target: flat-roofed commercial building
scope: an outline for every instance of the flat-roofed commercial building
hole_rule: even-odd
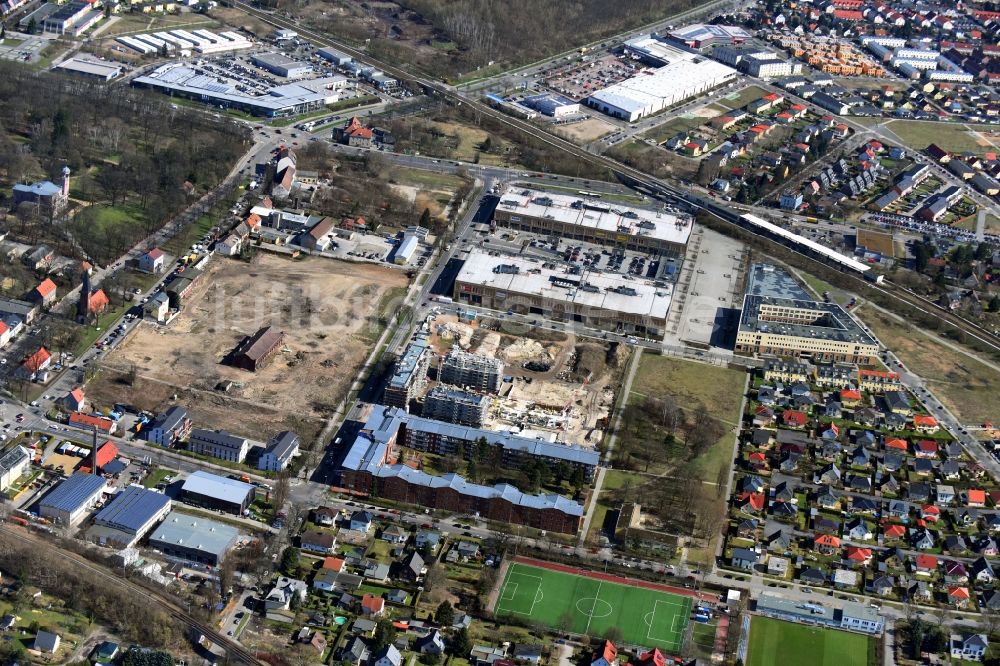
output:
[[[287,78],[298,78],[312,73],[314,67],[310,64],[298,61],[285,55],[280,53],[269,52],[267,53],[255,54],[251,56],[251,60],[255,65],[280,76]]]
[[[566,241],[581,241],[638,251],[683,253],[694,224],[690,217],[614,203],[609,203],[583,197],[515,187],[502,195],[492,218],[497,225],[526,232],[558,236]]]
[[[164,64],[147,74],[132,79],[131,86],[154,89],[169,95],[183,97],[243,111],[255,115],[269,117],[286,117],[321,110],[340,99],[340,90],[348,84],[344,76],[334,76],[289,82],[269,89],[264,93],[256,95],[242,91],[239,80],[212,75],[182,62]],[[225,44],[207,44],[195,48],[199,50],[216,47],[225,47]]]
[[[585,99],[587,105],[610,116],[623,119],[631,122],[656,113],[695,96],[734,80],[737,75],[736,70],[717,62],[700,57],[692,60],[683,60],[669,64],[651,73],[643,73],[597,91]]]
[[[115,64],[98,62],[81,58],[70,58],[55,66],[56,70],[105,81],[109,81],[119,76],[122,70],[121,66]]]
[[[171,499],[164,494],[133,485],[126,488],[115,496],[95,517],[95,525],[88,532],[88,538],[99,543],[120,548],[128,548],[133,546],[170,512],[172,504]]]
[[[738,353],[811,358],[816,361],[850,363],[865,365],[872,363],[879,352],[879,342],[867,332],[839,305],[814,301],[794,277],[787,272],[770,264],[756,263],[750,267],[735,349]]]
[[[241,533],[232,526],[198,516],[184,514],[177,511],[171,511],[150,537],[149,542],[150,547],[160,551],[166,556],[212,566],[216,566],[235,545]]]
[[[195,471],[182,484],[181,500],[191,505],[230,512],[228,513],[240,514],[247,508],[254,498],[254,486],[240,481],[202,471]]]
[[[877,340],[866,331],[838,304],[790,298],[780,298],[747,294],[744,300],[736,342],[735,351],[744,354],[762,354],[810,358],[817,361],[868,365],[876,362],[880,348]]]
[[[72,526],[79,522],[101,499],[107,487],[106,481],[102,476],[86,474],[77,472],[63,481],[44,497],[39,504],[39,514],[43,517],[48,518],[61,525]]]
[[[672,298],[672,287],[642,279],[625,279],[623,275],[595,272],[577,276],[558,268],[544,268],[542,262],[520,257],[492,257],[486,252],[475,250],[469,254],[456,279],[454,289],[454,301],[501,311],[512,310],[528,314],[535,314],[551,319],[580,323],[584,326],[626,334],[635,334],[658,339],[665,334],[667,317]]]

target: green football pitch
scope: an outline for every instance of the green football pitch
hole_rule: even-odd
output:
[[[822,628],[758,616],[751,620],[747,660],[747,666],[769,666],[779,662],[784,666],[867,666],[875,660],[874,642],[870,637],[852,632]]]
[[[610,627],[618,627],[625,642],[677,652],[681,649],[693,599],[671,593],[541,568],[519,563],[511,563],[499,592],[494,610],[496,617],[514,615],[552,627],[580,634],[602,636]]]

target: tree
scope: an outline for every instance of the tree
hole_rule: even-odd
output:
[[[419,226],[425,228],[430,228],[431,214],[429,208],[425,207],[421,215],[419,222]]]
[[[622,630],[617,626],[613,625],[608,628],[604,634],[605,640],[612,642],[610,643],[620,644],[624,637]]]
[[[396,636],[396,630],[390,620],[384,619],[378,621],[372,641],[371,653],[376,654],[388,645],[394,643]]]
[[[290,472],[286,469],[279,472],[276,479],[272,499],[272,503],[275,513],[282,510],[288,498],[290,487]]]
[[[435,564],[429,567],[424,577],[423,584],[425,593],[429,594],[442,588],[445,584],[447,580],[446,574],[442,567]]]
[[[435,621],[439,626],[448,627],[453,624],[455,617],[455,611],[452,605],[449,601],[446,600],[441,602],[437,608],[435,614]]]
[[[280,565],[282,570],[286,573],[290,573],[299,567],[300,553],[298,549],[292,546],[287,546],[282,553]]]
[[[467,631],[464,627],[455,633],[449,646],[449,652],[454,656],[463,658],[468,656],[472,648],[472,644]]]
[[[990,299],[988,307],[991,312],[1000,312],[1000,294],[996,294]]]

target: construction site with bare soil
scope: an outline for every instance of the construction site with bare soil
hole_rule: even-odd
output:
[[[439,314],[431,323],[430,345],[442,356],[454,346],[481,355],[501,359],[505,365],[505,378],[498,395],[493,401],[484,427],[495,430],[526,431],[562,442],[596,447],[603,437],[629,355],[626,346],[535,327],[518,330],[494,319],[461,320],[454,314]]]
[[[407,287],[407,277],[400,271],[386,267],[320,258],[295,259],[259,252],[251,263],[224,259],[214,261],[194,286],[179,315],[165,327],[144,323],[105,359],[87,391],[99,405],[128,401],[145,410],[158,411],[174,400],[188,409],[197,427],[221,428],[264,441],[283,428],[295,428],[305,441],[310,434],[315,435],[344,398],[384,326],[384,317],[398,307]],[[281,344],[269,359],[253,372],[222,363],[240,342],[266,325],[283,332]]]

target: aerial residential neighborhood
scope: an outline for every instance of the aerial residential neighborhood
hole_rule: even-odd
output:
[[[759,0],[715,2],[405,2],[37,1],[0,1],[0,582],[0,663],[159,666],[190,664],[416,666],[908,665],[1000,662],[1000,12],[990,3]]]

